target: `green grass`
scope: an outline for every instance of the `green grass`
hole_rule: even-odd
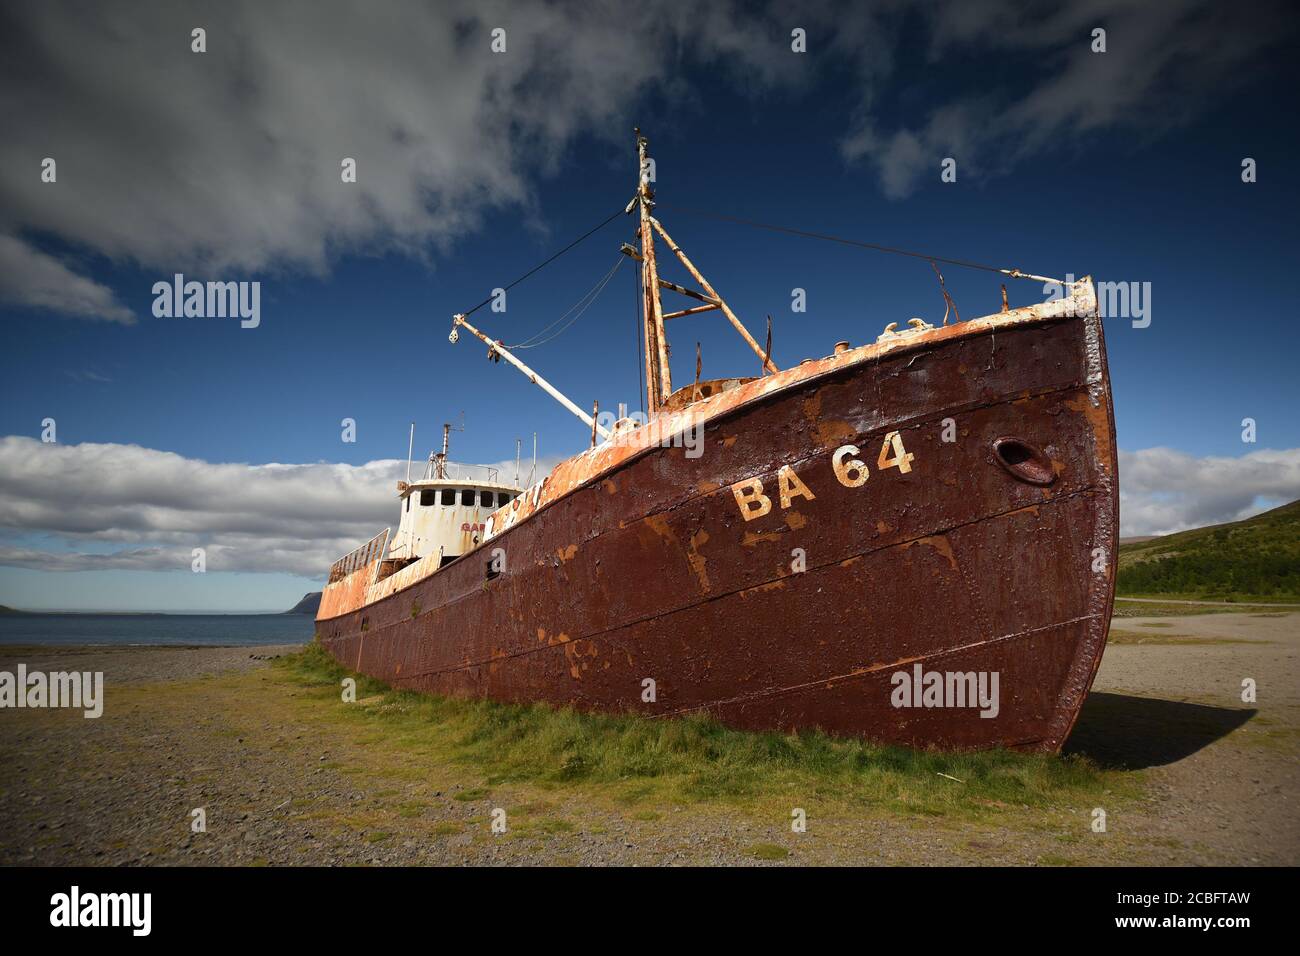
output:
[[[768,861],[772,861],[784,859],[789,856],[789,851],[783,847],[775,844],[765,843],[760,843],[750,847],[750,855],[756,859]]]
[[[1117,597],[1113,610],[1114,618],[1173,616],[1194,616],[1212,614],[1257,612],[1261,609],[1252,606],[1227,604],[1221,605],[1207,605],[1164,603],[1149,603],[1123,600]]]
[[[1119,595],[1221,601],[1300,602],[1300,500],[1242,521],[1201,528],[1120,546],[1117,591]]]
[[[1136,787],[1130,777],[1099,769],[1084,758],[1018,754],[1013,752],[943,753],[887,746],[811,732],[792,735],[735,731],[703,717],[652,720],[636,716],[582,714],[541,704],[519,705],[391,691],[369,678],[358,678],[358,687],[382,698],[368,707],[340,703],[336,690],[347,673],[317,644],[302,653],[278,660],[274,665],[325,703],[335,704],[332,719],[367,722],[366,729],[382,728],[389,745],[405,753],[465,767],[466,774],[493,787],[525,783],[545,788],[601,790],[614,803],[626,806],[700,803],[747,804],[815,799],[859,807],[872,806],[926,816],[997,813],[1004,808],[1047,807]],[[490,790],[478,785],[451,794],[465,801],[485,798]],[[416,778],[424,772],[414,760],[402,761],[399,770]]]

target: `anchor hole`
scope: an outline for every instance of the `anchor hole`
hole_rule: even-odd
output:
[[[1056,474],[1051,462],[1043,452],[1028,442],[1015,437],[1003,437],[994,441],[993,448],[998,463],[1014,477],[1031,484],[1042,486],[1050,485],[1056,480]]]

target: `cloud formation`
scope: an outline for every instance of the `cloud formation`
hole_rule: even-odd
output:
[[[337,254],[398,250],[422,258],[476,227],[485,211],[505,206],[529,208],[529,178],[553,166],[578,133],[630,134],[622,112],[634,96],[670,76],[675,51],[706,61],[726,55],[756,83],[778,70],[771,38],[759,24],[711,7],[686,24],[664,4],[513,4],[476,0],[432,4],[283,2],[81,4],[53,1],[8,8],[0,35],[0,108],[7,134],[0,143],[0,233],[7,233],[10,257],[38,255],[20,240],[24,233],[51,234],[72,246],[162,272],[226,273],[281,268],[323,273]],[[17,301],[121,321],[122,306],[83,293],[64,304],[37,290],[18,290]],[[57,182],[38,181],[44,157],[57,160]],[[340,173],[344,158],[356,160],[357,182],[344,185]],[[207,52],[191,51],[191,29],[205,27]],[[504,53],[491,51],[491,31],[506,28]]]
[[[23,436],[0,438],[0,528],[11,534],[41,533],[54,536],[73,550],[39,550],[28,545],[0,547],[0,563],[48,570],[131,569],[188,569],[193,547],[206,548],[208,570],[271,571],[322,577],[333,561],[397,520],[395,482],[405,474],[405,461],[385,460],[358,466],[335,464],[218,464],[133,445],[108,444],[50,445]]]
[[[288,572],[322,580],[332,562],[398,520],[395,482],[405,474],[405,461],[381,460],[360,465],[212,463],[133,445],[107,444],[58,445],[10,435],[0,440],[0,536],[0,564],[48,571],[189,569],[194,547],[205,547],[208,571]],[[1124,536],[1164,533],[1246,517],[1279,502],[1300,498],[1300,449],[1256,451],[1238,458],[1197,458],[1166,448],[1121,453],[1121,529]],[[53,537],[59,547],[35,547],[29,539],[36,535]],[[543,475],[556,461],[539,462]],[[505,475],[514,470],[511,462],[499,465]]]
[[[956,157],[962,176],[999,176],[1053,146],[1069,150],[1090,133],[1113,128],[1131,130],[1135,137],[1146,140],[1187,122],[1212,106],[1240,79],[1248,75],[1261,52],[1295,33],[1294,18],[1284,3],[1263,2],[1246,14],[1230,5],[1201,2],[1133,2],[1129,0],[1076,0],[1067,4],[1026,3],[1022,0],[967,0],[931,5],[928,63],[960,58],[990,64],[989,76],[1002,72],[1009,79],[998,86],[982,77],[941,98],[917,124],[883,130],[867,108],[841,143],[847,161],[867,161],[877,169],[884,195],[897,199],[911,194],[922,176],[938,177],[940,157]],[[1105,52],[1093,52],[1093,30],[1104,29]],[[1013,56],[1022,67],[1006,69]]]
[[[1210,456],[1198,458],[1172,449],[1160,447],[1134,452],[1120,452],[1119,467],[1121,490],[1121,533],[1125,536],[1169,534],[1190,528],[1243,519],[1300,497],[1300,449],[1254,451],[1237,458]]]
[[[66,315],[130,324],[136,321],[132,313],[117,302],[113,291],[103,284],[77,274],[57,259],[36,249],[14,236],[0,234],[0,298],[19,305],[51,310]]]
[[[32,245],[47,236],[72,249],[169,275],[176,271],[233,279],[274,268],[324,274],[338,255],[398,251],[420,259],[439,254],[497,208],[531,209],[530,186],[579,136],[626,137],[629,111],[646,93],[662,92],[691,109],[685,68],[704,67],[752,95],[810,87],[819,76],[855,77],[859,108],[843,120],[843,157],[873,166],[887,196],[903,197],[946,156],[960,156],[962,176],[1005,171],[1056,140],[1115,125],[1133,125],[1148,135],[1188,117],[1170,104],[1202,104],[1283,29],[1272,25],[1278,5],[1265,3],[1249,13],[1201,2],[1086,0],[1063,9],[1044,3],[1026,15],[1019,0],[944,0],[919,6],[894,0],[842,4],[712,3],[684,10],[671,0],[513,4],[500,0],[451,0],[434,4],[233,0],[223,3],[51,1],[7,6],[0,25],[0,279],[10,302],[125,323],[132,317],[107,288]],[[877,113],[896,93],[904,34],[927,43],[932,64],[951,56],[1020,57],[1038,70],[1013,70],[1010,89],[982,71],[958,92],[936,91],[938,102],[917,124],[890,128]],[[1088,53],[1089,30],[1100,22],[1110,30],[1107,54]],[[207,29],[207,52],[191,52],[191,29]],[[39,182],[44,158],[57,160],[57,183]],[[357,183],[340,182],[342,159],[356,159]],[[808,53],[790,51],[795,26],[807,31]],[[492,29],[505,28],[506,52],[490,51]]]

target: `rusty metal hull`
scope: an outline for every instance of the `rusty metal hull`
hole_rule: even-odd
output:
[[[704,711],[735,727],[783,731],[811,728],[920,747],[1057,750],[1068,736],[1100,663],[1112,608],[1118,505],[1113,415],[1100,322],[1094,309],[1078,317],[1039,308],[928,332],[898,346],[868,347],[770,376],[692,407],[703,433],[702,456],[691,458],[683,446],[605,452],[550,477],[566,483],[521,499],[525,513],[495,523],[484,546],[433,574],[414,566],[378,583],[368,568],[326,588],[317,638],[342,664],[405,689],[665,717]],[[900,702],[901,687],[931,673],[997,675],[997,708],[955,704],[955,697]],[[1039,471],[994,447],[1009,438],[1039,452]],[[505,572],[489,579],[487,561],[493,547],[505,551]],[[911,470],[886,464],[896,453],[888,433],[897,432]],[[855,458],[868,465],[867,480],[845,463]],[[755,478],[771,507],[759,515]]]

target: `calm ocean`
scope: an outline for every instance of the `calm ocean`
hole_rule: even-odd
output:
[[[314,619],[312,615],[290,614],[229,615],[181,615],[63,614],[21,615],[0,614],[0,644],[145,644],[238,645],[280,644],[312,641],[314,633]]]

